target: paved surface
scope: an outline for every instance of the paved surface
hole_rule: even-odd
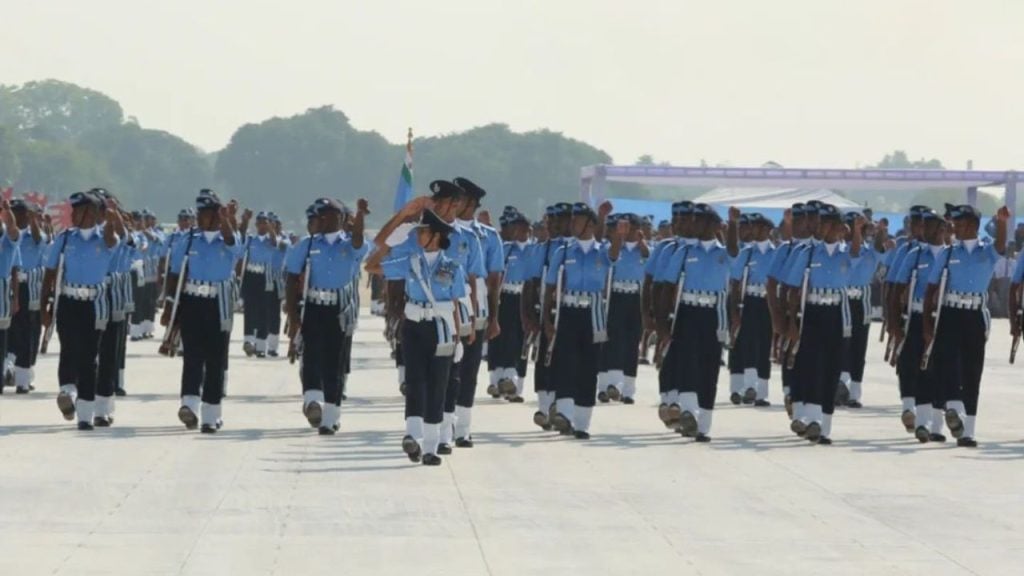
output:
[[[42,358],[37,394],[0,397],[0,575],[70,574],[193,575],[443,574],[447,575],[608,574],[1024,574],[1024,441],[1022,367],[1008,367],[1005,323],[995,325],[983,389],[977,451],[932,444],[921,447],[900,427],[894,375],[880,362],[881,350],[873,337],[864,410],[837,415],[833,447],[811,446],[789,434],[775,382],[772,409],[734,408],[721,391],[711,445],[695,445],[663,430],[656,419],[654,372],[643,371],[638,405],[602,406],[595,412],[592,441],[583,443],[543,433],[531,424],[532,405],[509,405],[481,398],[475,419],[477,448],[458,451],[437,469],[410,464],[400,451],[402,404],[379,320],[364,317],[341,435],[321,438],[303,425],[296,369],[284,360],[247,360],[234,343],[225,430],[213,437],[185,431],[175,420],[180,361],[157,357],[155,341],[129,345],[129,398],[119,403],[115,428],[82,434],[60,418],[54,402],[56,358]]]

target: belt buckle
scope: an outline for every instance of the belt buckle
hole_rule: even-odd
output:
[[[709,295],[701,295],[697,297],[697,303],[701,306],[706,307],[710,306],[714,303],[713,298]]]
[[[589,295],[582,295],[578,297],[577,301],[580,306],[587,306],[591,305],[592,301],[592,297]]]

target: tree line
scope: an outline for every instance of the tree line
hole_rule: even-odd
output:
[[[109,188],[133,207],[149,207],[167,221],[182,207],[190,204],[198,188],[211,187],[250,206],[277,211],[285,220],[299,221],[307,201],[320,195],[349,200],[367,196],[375,209],[370,224],[382,221],[389,213],[404,154],[404,143],[392,144],[379,133],[354,129],[345,113],[325,105],[286,118],[273,118],[239,127],[224,149],[209,154],[172,133],[141,127],[113,98],[94,90],[54,79],[15,85],[0,85],[0,187],[13,187],[18,194],[34,190],[58,201],[76,190],[97,186]],[[578,175],[580,166],[612,162],[611,156],[597,147],[546,129],[517,134],[504,124],[495,123],[455,133],[417,138],[414,142],[414,186],[422,192],[431,179],[466,176],[488,189],[487,205],[495,211],[512,204],[532,215],[539,215],[547,203],[578,198]],[[697,195],[701,190],[652,188],[618,183],[609,187],[610,194],[663,199]],[[889,168],[941,168],[939,160],[911,160],[904,151],[889,153],[876,165]],[[653,157],[644,154],[635,162],[655,164]],[[872,199],[849,193],[853,197],[873,205]],[[939,199],[934,193],[923,192],[923,198]]]

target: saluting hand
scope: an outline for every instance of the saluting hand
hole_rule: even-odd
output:
[[[1010,218],[1010,212],[1007,206],[1002,206],[996,213],[996,218],[997,222],[1007,222]]]
[[[357,200],[357,213],[364,215],[371,214],[368,206],[368,200],[361,198]]]
[[[600,217],[601,221],[604,221],[605,217],[613,211],[613,205],[610,201],[606,200],[600,204],[598,208],[598,213]]]
[[[731,206],[728,211],[728,217],[730,223],[738,223],[741,215],[741,210],[735,206]]]

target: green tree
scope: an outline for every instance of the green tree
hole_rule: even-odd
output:
[[[927,160],[923,158],[913,161],[910,160],[906,152],[902,150],[895,150],[892,154],[887,154],[876,164],[868,168],[891,169],[944,169],[943,164],[938,159],[934,159]]]
[[[94,131],[117,126],[123,123],[124,115],[121,106],[114,100],[104,94],[68,83],[55,80],[45,80],[36,82],[29,82],[21,86],[10,86],[0,85],[0,125],[12,127],[32,138],[56,141],[74,140]]]

